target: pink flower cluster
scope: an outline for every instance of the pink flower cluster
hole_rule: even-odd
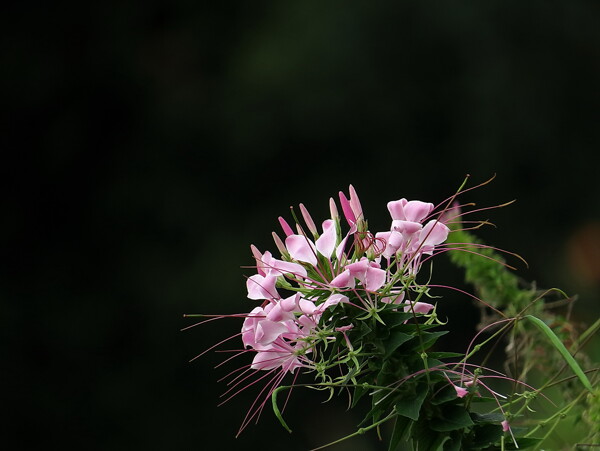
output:
[[[298,224],[296,233],[281,216],[279,221],[286,236],[284,241],[274,232],[274,239],[282,257],[276,260],[269,251],[262,253],[252,245],[251,250],[256,261],[257,273],[247,279],[248,298],[263,301],[262,305],[252,310],[245,320],[242,329],[242,343],[257,352],[251,365],[253,369],[270,370],[280,367],[285,372],[293,372],[300,367],[311,367],[311,361],[308,356],[312,351],[317,331],[327,329],[320,319],[327,309],[341,303],[349,303],[365,310],[380,302],[402,304],[405,311],[426,314],[434,307],[430,304],[405,300],[406,284],[401,280],[404,276],[414,278],[423,261],[423,256],[432,256],[436,248],[446,240],[449,232],[448,227],[437,219],[431,219],[433,204],[403,199],[387,203],[393,221],[390,230],[373,235],[367,229],[360,202],[354,188],[350,185],[349,198],[339,192],[340,205],[350,230],[342,235],[340,220],[335,202],[330,200],[331,219],[323,221],[320,233],[305,207],[300,203],[300,209],[308,231]],[[283,298],[278,291],[282,288],[296,293]]]

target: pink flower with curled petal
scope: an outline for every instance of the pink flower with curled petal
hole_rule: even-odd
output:
[[[433,204],[419,201],[408,201],[404,198],[397,201],[388,202],[388,209],[392,217],[392,230],[402,234],[407,240],[422,229],[422,222],[429,214],[434,207]]]
[[[281,339],[281,342],[277,342],[266,348],[259,350],[255,356],[251,365],[251,368],[257,370],[270,370],[279,367],[281,367],[284,372],[294,372],[295,369],[303,366],[296,352],[297,350],[302,349],[300,343],[293,346]]]
[[[381,301],[385,303],[395,304],[399,304],[403,302],[405,295],[405,291],[400,291],[402,292],[392,292],[390,296],[382,298]]]
[[[242,341],[245,346],[249,346],[256,349],[268,345],[274,341],[282,334],[288,331],[286,325],[280,322],[268,320],[267,316],[274,304],[268,304],[264,309],[260,307],[253,309],[244,322],[242,328]]]
[[[419,240],[414,244],[418,246],[420,253],[431,255],[433,252],[435,246],[444,242],[447,238],[450,230],[446,225],[439,221],[431,220],[424,226],[419,235]]]
[[[354,279],[358,279],[366,290],[375,291],[382,287],[385,284],[387,275],[385,271],[381,269],[379,264],[373,261],[370,261],[364,257],[357,262],[346,265],[345,270],[331,281],[330,285],[334,287],[341,288],[348,287],[352,289],[355,285]]]
[[[421,223],[429,214],[433,210],[434,206],[432,203],[427,203],[419,201],[408,201],[404,198],[397,201],[392,201],[387,204],[388,208],[393,220],[397,220],[416,223]]]
[[[332,306],[336,305],[340,303],[345,303],[349,302],[349,298],[347,296],[337,293],[331,295],[326,301],[316,307],[314,314],[316,317],[320,318],[320,317],[326,309]]]
[[[272,257],[271,253],[267,251],[263,254],[262,261],[262,266],[266,273],[281,276],[285,274],[291,274],[297,277],[304,278],[307,276],[307,272],[305,268],[301,265],[296,263],[279,260]]]
[[[457,397],[462,398],[468,394],[468,390],[459,386],[453,384],[453,386],[456,391]]]
[[[393,230],[388,232],[380,232],[376,233],[376,239],[382,239],[385,243],[385,247],[381,255],[386,258],[389,259],[406,246],[407,241],[402,234],[397,231]]]
[[[405,313],[406,312],[411,312],[424,314],[428,314],[434,307],[434,305],[428,303],[420,302],[415,302],[413,303],[407,302],[407,304],[404,308]]]
[[[510,426],[508,421],[506,420],[505,420],[501,422],[501,427],[502,425],[503,432],[506,432],[510,430]]]
[[[261,255],[256,247],[251,246],[253,255],[257,261],[257,266],[258,274],[252,276],[248,278],[247,283],[248,297],[253,300],[268,299],[279,299],[279,294],[276,289],[276,285],[277,279],[285,274],[293,274],[294,276],[303,278],[307,276],[306,269],[299,264],[275,259],[268,251]]]
[[[257,300],[266,299],[275,299],[280,298],[276,288],[277,275],[269,274],[264,276],[257,274],[248,278],[246,283],[249,299]]]

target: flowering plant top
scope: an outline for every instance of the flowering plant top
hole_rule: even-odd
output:
[[[387,202],[391,222],[388,230],[371,233],[356,190],[350,185],[348,195],[339,192],[340,215],[336,202],[330,198],[330,218],[317,225],[304,205],[299,205],[301,222],[292,209],[293,223],[279,216],[283,236],[274,232],[273,237],[280,256],[250,246],[256,265],[256,273],[248,277],[246,283],[248,298],[258,303],[249,313],[230,316],[243,318],[241,337],[243,348],[234,357],[252,353],[252,362],[232,372],[225,400],[256,384],[262,387],[242,422],[239,433],[259,417],[269,399],[282,425],[289,430],[277,403],[277,394],[301,385],[330,391],[330,399],[338,388],[347,388],[352,408],[364,399],[371,403],[371,409],[357,432],[345,438],[377,428],[387,420],[396,423],[392,435],[387,438],[393,450],[400,442],[411,441],[420,449],[491,449],[505,446],[505,437],[515,448],[537,442],[535,438],[514,434],[512,424],[512,410],[520,401],[526,408],[535,396],[514,395],[510,400],[492,387],[497,379],[511,380],[523,392],[540,393],[523,381],[494,370],[468,363],[468,359],[483,346],[475,343],[481,333],[489,329],[496,332],[482,344],[503,333],[516,321],[485,300],[472,296],[498,315],[498,320],[485,326],[477,335],[465,355],[441,352],[435,346],[439,337],[447,333],[437,315],[431,288],[452,288],[431,284],[430,261],[439,254],[462,252],[484,258],[501,267],[507,266],[497,254],[489,255],[494,250],[478,242],[465,242],[464,215],[483,210],[462,211],[471,204],[460,205],[455,201],[460,191],[438,205],[404,198]],[[572,357],[569,364],[586,388],[591,389],[591,384]],[[552,339],[553,333],[543,322],[532,316],[529,320]],[[474,413],[474,401],[490,407],[487,413]],[[303,373],[310,383],[299,384],[298,377]],[[448,242],[452,233],[460,239],[455,242]],[[286,378],[292,379],[290,385],[282,384]]]

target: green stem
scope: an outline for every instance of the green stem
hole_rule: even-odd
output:
[[[365,433],[374,428],[376,428],[385,422],[399,415],[395,413],[391,413],[391,414],[384,418],[368,426],[363,428],[359,428],[357,431],[342,438],[321,446],[316,448],[311,449],[310,451],[317,451],[342,442],[346,440]]]

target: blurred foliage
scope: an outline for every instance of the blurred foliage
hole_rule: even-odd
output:
[[[215,411],[213,361],[186,364],[210,338],[239,332],[239,323],[181,333],[181,313],[248,311],[240,265],[252,264],[248,243],[267,248],[276,217],[301,200],[319,217],[314,200],[354,183],[365,206],[403,197],[434,201],[452,193],[467,172],[482,180],[497,172],[497,182],[471,195],[474,202],[490,204],[518,197],[516,205],[492,214],[498,231],[481,231],[486,242],[523,254],[531,265],[522,277],[581,295],[572,318],[581,322],[598,312],[599,280],[579,277],[596,258],[567,258],[567,244],[599,216],[597,169],[591,162],[598,149],[599,5],[593,1],[385,2],[370,3],[268,2],[177,2],[155,2],[10,4],[3,13],[2,44],[3,149],[0,302],[2,316],[2,371],[11,389],[2,396],[12,415],[7,428],[24,448],[40,443],[109,448],[185,449],[218,439],[221,449],[237,449],[242,442],[233,440],[239,415],[250,397]],[[329,438],[313,436],[314,425],[327,421],[334,437],[353,429],[356,422],[327,406],[319,418],[299,419],[294,442],[267,419],[240,438],[248,449],[261,447],[267,430],[274,445],[304,450]],[[465,306],[453,321],[470,318],[464,299],[448,297],[448,306]],[[374,438],[366,436],[356,449],[378,449]],[[369,212],[375,230],[389,220]],[[463,329],[471,337],[477,318]]]

